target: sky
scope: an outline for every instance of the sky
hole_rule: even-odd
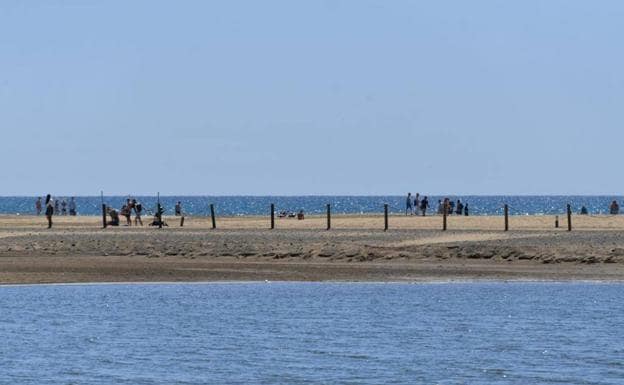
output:
[[[402,195],[409,191],[430,194],[614,194],[624,192],[621,171],[624,107],[624,1],[491,1],[323,0],[295,1],[17,1],[7,0],[0,2],[0,195],[85,195],[112,194],[257,195]]]

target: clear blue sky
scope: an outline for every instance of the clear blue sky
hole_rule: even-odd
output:
[[[0,195],[38,195],[48,192],[65,195],[132,194],[160,192],[164,194],[283,195],[296,194],[403,194],[407,192],[474,194],[605,194],[622,193],[622,146],[624,138],[624,2],[620,1],[318,1],[6,1],[0,4],[0,122],[2,133]]]

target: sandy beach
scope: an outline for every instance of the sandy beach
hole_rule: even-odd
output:
[[[179,218],[167,218],[169,226],[161,229],[145,226],[102,229],[100,217],[54,217],[55,227],[48,231],[43,217],[25,216],[0,216],[0,283],[193,281],[437,281],[460,280],[624,280],[624,216],[573,216],[573,232],[568,232],[565,218],[560,218],[560,229],[554,226],[555,216],[510,216],[510,231],[503,232],[503,216],[448,217],[448,231],[441,231],[442,220],[440,216],[424,217],[390,216],[390,231],[383,232],[383,216],[332,216],[332,229],[327,232],[325,216],[309,217],[304,220],[276,218],[276,229],[270,230],[268,217],[234,217],[217,219],[217,229],[211,229],[210,217],[187,217],[182,228]]]

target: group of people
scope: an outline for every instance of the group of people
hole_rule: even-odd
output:
[[[405,215],[419,215],[426,216],[427,209],[429,208],[429,201],[427,196],[421,197],[419,193],[414,196],[408,192],[406,200],[406,208]],[[447,198],[440,200],[438,202],[437,214],[444,214],[445,210],[447,215],[455,214],[468,216],[469,212],[468,203],[464,204],[458,199],[456,203]]]
[[[424,196],[421,200],[420,194],[417,192],[413,199],[411,193],[408,192],[406,202],[406,215],[419,215],[426,216],[426,212],[429,206],[428,196]]]
[[[69,202],[65,199],[60,200],[58,199],[55,200],[51,198],[51,196],[49,200],[47,195],[45,204],[47,213],[47,206],[50,200],[51,202],[52,215],[65,215],[76,216],[77,214],[76,202],[74,197],[70,198]],[[42,203],[42,198],[38,197],[35,203],[35,207],[36,215],[40,215],[43,211],[44,207],[44,203]]]
[[[448,197],[443,200],[438,200],[438,209],[437,214],[444,214],[446,210],[446,215],[454,215],[452,214],[460,215],[469,216],[469,208],[467,203],[463,203],[458,199],[456,203],[449,199]]]
[[[107,222],[107,225],[112,226],[119,226],[120,222],[120,215],[126,219],[126,226],[132,226],[132,214],[134,213],[135,216],[134,221],[135,226],[139,225],[143,226],[143,222],[141,217],[143,210],[143,205],[135,199],[128,198],[124,204],[119,211],[111,207],[106,208],[107,213],[111,218],[111,220]]]

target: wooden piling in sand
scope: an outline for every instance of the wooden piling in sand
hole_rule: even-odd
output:
[[[330,230],[331,228],[331,208],[330,204],[328,204],[326,205],[327,215],[327,230]]]
[[[103,227],[104,229],[107,228],[107,217],[106,208],[106,204],[102,204],[102,215]]]
[[[272,202],[270,205],[270,229],[274,229],[275,227],[275,223],[274,212],[275,212],[274,208],[274,204]]]
[[[384,204],[384,231],[387,231],[388,229],[388,204]]]
[[[568,231],[572,231],[572,226],[571,209],[571,205],[569,204],[567,204],[567,213],[568,227]]]
[[[448,202],[445,202],[443,206],[443,224],[442,231],[446,231],[447,229],[447,218],[448,206]]]
[[[210,204],[210,211],[211,215],[212,229],[216,229],[216,220],[215,215],[214,204]]]
[[[508,231],[509,229],[509,209],[507,204],[505,204],[504,207],[504,231]]]

